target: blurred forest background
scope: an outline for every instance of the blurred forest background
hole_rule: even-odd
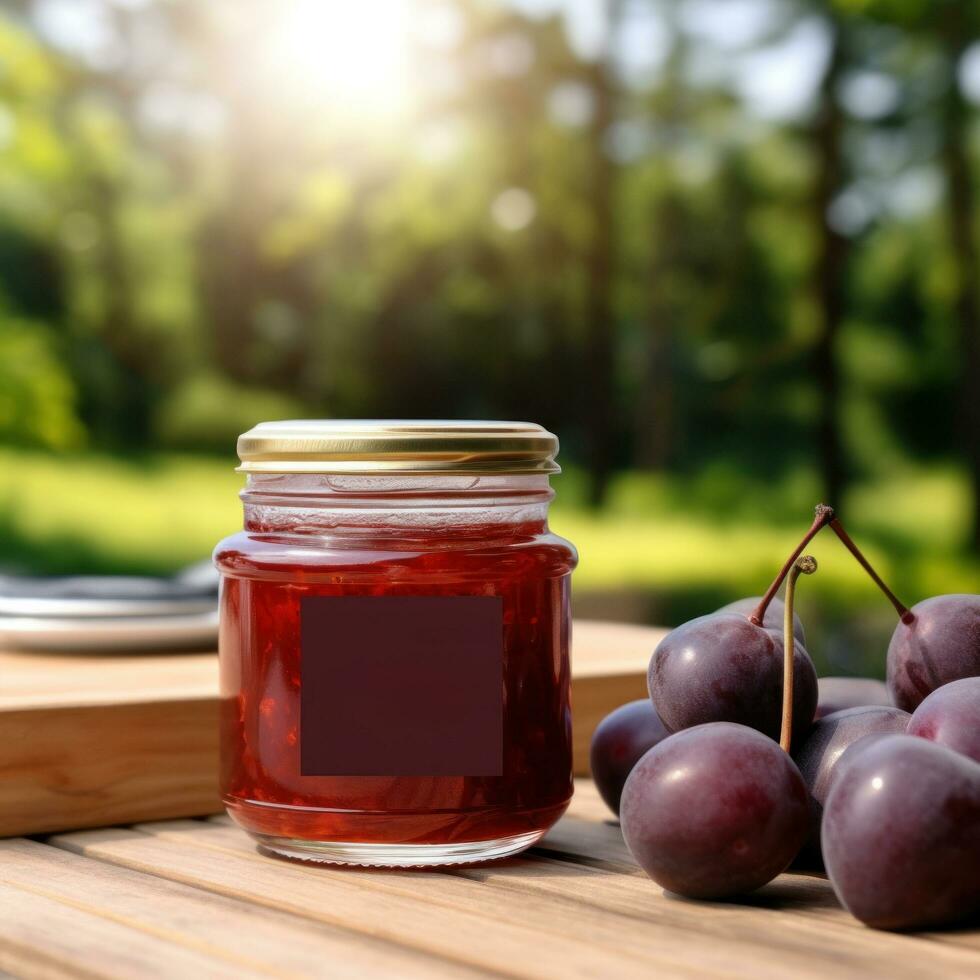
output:
[[[0,5],[0,566],[21,571],[167,571],[200,557],[238,524],[234,438],[258,420],[301,416],[523,418],[560,433],[564,465],[553,524],[580,546],[579,613],[668,623],[763,588],[820,498],[836,504],[909,603],[929,594],[980,588],[980,316],[977,178],[980,165],[980,5],[953,0],[1,0]],[[856,650],[878,662],[889,611],[832,541],[814,549],[825,561],[804,602],[826,628],[821,662],[846,671]]]

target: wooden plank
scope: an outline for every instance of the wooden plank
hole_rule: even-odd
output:
[[[146,933],[71,904],[67,904],[49,896],[39,883],[27,889],[0,882],[0,968],[22,978],[64,978],[116,977],[165,978],[205,977],[231,980],[264,976],[238,964],[223,963],[204,953],[175,945],[167,938]]]
[[[575,791],[566,814],[537,846],[537,850],[553,857],[567,859],[593,867],[610,870],[623,874],[645,876],[631,856],[622,836],[618,821],[601,799],[592,779],[578,778],[575,782]]]
[[[164,818],[215,812],[221,808],[217,785],[218,725],[216,700],[199,701],[147,702],[106,706],[58,706],[45,710],[21,710],[0,712],[0,743],[3,747],[3,778],[0,782],[0,836],[45,832],[68,828],[101,826],[125,821]]]
[[[575,676],[583,678],[618,676],[636,679],[641,678],[643,682],[643,693],[636,696],[646,696],[645,677],[651,656],[658,643],[669,631],[665,628],[592,620],[575,620],[572,632],[572,657]]]
[[[656,938],[661,948],[684,933],[681,949],[707,933],[727,942],[727,953],[762,976],[776,953],[781,970],[791,967],[795,976],[825,975],[827,956],[814,971],[814,952],[832,940],[834,969],[850,976],[866,976],[886,951],[897,945],[890,934],[869,930],[842,909],[826,879],[800,875],[783,875],[775,882],[738,902],[702,903],[665,895],[635,864],[625,848],[617,822],[609,819],[592,784],[578,779],[582,804],[572,804],[578,812],[594,811],[602,805],[602,822],[573,815],[573,826],[596,831],[585,838],[587,848],[600,833],[613,840],[621,852],[622,860],[614,873],[541,857],[536,850],[510,861],[490,863],[482,867],[453,869],[443,872],[493,886],[503,885],[513,891],[569,900],[596,908],[644,920],[645,935]],[[935,950],[921,936],[898,937],[907,947],[897,959],[893,977],[919,977],[930,962],[943,965],[951,976],[970,976],[980,964],[980,959]],[[225,827],[220,844],[239,853],[254,853],[253,846],[227,817],[214,817],[208,822]],[[581,912],[581,908],[555,910],[564,923],[575,923]],[[785,911],[785,935],[770,928]],[[980,934],[957,932],[940,935],[956,939]],[[143,829],[168,833],[168,824]],[[626,936],[636,923],[623,923]],[[727,917],[719,923],[718,912]],[[218,843],[216,834],[210,845]]]
[[[0,842],[0,885],[24,891],[127,927],[148,937],[165,940],[171,947],[200,953],[215,961],[221,969],[229,967],[247,975],[312,977],[323,976],[324,963],[329,961],[331,977],[354,978],[382,974],[410,977],[461,977],[478,975],[473,970],[356,933],[296,917],[111,864],[89,859],[61,849],[21,838]],[[99,952],[80,945],[76,950],[76,962],[90,959]]]
[[[535,952],[549,964],[543,972],[534,963],[522,969],[527,976],[599,971],[598,975],[633,974],[639,958],[651,969],[671,975],[826,976],[828,972],[857,977],[881,970],[898,979],[932,972],[951,977],[975,977],[980,958],[976,952],[913,936],[898,936],[867,930],[836,906],[825,881],[787,876],[743,903],[695,903],[668,897],[644,877],[545,860],[536,855],[482,867],[441,872],[370,872],[298,865],[263,857],[241,832],[224,820],[148,825],[124,840],[116,831],[71,835],[58,842],[84,853],[262,903],[279,902],[296,914],[334,919],[340,906],[347,928],[377,929],[379,923],[365,911],[378,907],[391,938],[447,955],[462,934],[467,949],[474,923],[483,921],[483,936],[491,938],[493,949],[484,941],[472,951],[477,964],[511,973],[522,960],[510,960],[522,940],[514,924],[531,928]],[[552,959],[555,939],[570,961]]]
[[[198,700],[214,699],[217,695],[217,664],[214,652],[158,654],[150,653],[99,655],[0,651],[0,711],[87,705],[105,707],[120,703]],[[665,633],[665,629],[578,619],[574,624],[572,657],[575,677],[584,679],[616,677],[631,678],[634,682],[644,674],[653,649]]]
[[[867,977],[888,962],[890,978],[919,978],[932,969],[946,976],[976,976],[980,963],[978,952],[938,944],[930,937],[888,934],[866,929],[839,907],[827,881],[786,875],[740,902],[710,903],[693,902],[666,895],[648,879],[547,860],[533,853],[515,861],[458,870],[458,874],[492,887],[509,890],[518,904],[526,894],[555,895],[639,921],[624,924],[624,929],[659,927],[687,935],[689,943],[709,939],[721,945],[750,972],[756,973],[756,961],[777,963],[780,969],[795,976],[825,976],[830,968],[838,976]],[[827,914],[808,915],[810,908]]]
[[[645,875],[633,860],[623,840],[618,821],[605,805],[591,779],[577,779],[573,798],[565,816],[535,848],[545,856],[583,863],[646,879]],[[826,907],[836,914],[844,914],[825,876],[793,872],[787,879],[799,886],[807,882],[812,883],[810,894],[804,904],[812,913]],[[980,949],[980,929],[969,929],[922,933],[940,941]],[[858,928],[865,928],[846,914],[843,921]],[[227,820],[227,817],[213,817],[212,820]],[[818,892],[825,897],[821,900],[815,899]],[[749,897],[748,904],[757,904]]]
[[[619,872],[644,877],[643,871],[636,866],[623,840],[618,821],[602,800],[592,779],[580,778],[575,780],[575,792],[565,816],[537,846],[536,850],[559,851],[558,843],[564,841],[572,849],[573,858],[592,862],[599,866],[608,865]],[[980,930],[944,932],[938,934],[945,940],[962,940],[972,944],[980,941]],[[826,883],[825,875],[809,875],[793,873],[794,880],[810,879]],[[231,823],[226,816],[216,816],[209,819]],[[839,909],[837,902],[827,903]],[[849,918],[850,923],[858,921]]]
[[[653,651],[668,630],[663,629],[599,621],[575,620],[572,633],[572,687],[573,765],[576,776],[586,776],[590,774],[589,751],[592,734],[603,717],[615,708],[630,701],[647,697],[647,668]]]
[[[0,781],[0,837],[218,812],[217,663],[213,653],[116,655],[104,656],[0,652],[0,743],[3,747],[4,780]],[[644,695],[646,663],[663,630],[578,620],[573,631],[573,730],[576,773],[588,772],[588,746],[594,726],[612,707]]]
[[[741,977],[745,974],[731,959],[737,943],[725,951],[674,929],[648,924],[643,928],[625,928],[622,916],[554,896],[522,896],[518,903],[512,895],[447,872],[376,872],[289,863],[262,856],[236,828],[219,824],[185,821],[147,826],[123,839],[116,831],[83,832],[54,838],[53,843],[102,860],[108,860],[321,921],[328,921],[506,974],[533,977],[650,976],[651,971],[679,977]],[[745,949],[746,960],[760,977],[782,976],[765,951]]]
[[[214,653],[117,655],[56,654],[0,652],[0,742],[3,746],[4,779],[0,782],[0,836],[6,836],[213,812],[220,809],[217,781],[217,673]]]
[[[615,873],[621,879],[626,876],[639,879],[643,887],[649,887],[648,879],[629,854],[618,823],[605,806],[591,780],[578,779],[572,802],[565,816],[536,847],[533,853],[559,861]],[[841,907],[828,880],[822,875],[790,873],[780,877],[775,883],[735,902],[713,905],[709,907],[728,910],[742,907],[752,910],[775,907],[793,910],[796,915],[832,920],[841,926],[880,936],[892,935],[868,930]],[[980,951],[980,929],[958,929],[914,934],[918,938]]]
[[[774,911],[787,912],[810,919],[830,917],[835,925],[877,939],[871,950],[875,957],[881,953],[880,940],[890,942],[890,934],[869,930],[843,910],[825,876],[794,873],[783,875],[769,886],[739,900],[723,903],[689,903],[677,896],[664,896],[633,860],[623,840],[618,822],[613,818],[590,780],[579,779],[569,812],[525,858],[488,864],[486,878],[482,868],[456,869],[452,873],[491,881],[497,872],[508,869],[508,876],[532,888],[556,874],[567,874],[581,882],[588,892],[578,896],[583,899],[596,888],[594,874],[613,876],[618,885],[632,879],[627,888],[630,903],[637,894],[648,900],[653,896],[669,903],[668,909],[679,903],[731,917],[734,910],[743,910],[751,924],[759,925],[758,910],[766,909],[764,924],[772,924]],[[924,939],[980,951],[980,929],[959,930],[914,934],[916,941]],[[801,925],[818,939],[827,938],[827,927],[823,922],[808,924]],[[230,819],[223,815],[209,818],[209,822],[227,827],[237,834]],[[534,857],[536,865],[529,870],[522,862]],[[771,950],[771,939],[765,939],[767,947]],[[704,930],[703,920],[696,927]]]
[[[217,692],[217,668],[215,652],[161,654],[157,653],[99,655],[87,654],[58,654],[0,651],[0,711],[49,708],[61,706],[109,707],[118,704],[215,699]]]

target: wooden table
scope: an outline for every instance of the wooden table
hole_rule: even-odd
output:
[[[619,832],[588,781],[580,780],[571,810],[540,845],[521,857],[494,864],[439,871],[364,871],[292,863],[260,854],[248,838],[224,817],[172,821],[0,841],[0,971],[27,977],[165,977],[382,976],[398,978],[491,975],[550,978],[689,977],[980,977],[980,931],[911,935],[886,934],[865,928],[839,907],[826,880],[788,874],[740,903],[702,904],[668,897],[631,862]]]
[[[209,814],[221,810],[218,789],[218,667],[215,652],[168,654],[47,654],[0,651],[0,837]],[[573,742],[576,774],[587,775],[589,742],[594,728],[605,714],[629,700],[646,696],[646,669],[651,653],[666,631],[661,629],[593,621],[576,621],[573,632]]]

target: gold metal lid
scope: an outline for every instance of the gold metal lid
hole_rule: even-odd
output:
[[[238,438],[239,470],[247,473],[426,474],[545,474],[561,472],[555,461],[558,449],[558,438],[537,424],[523,422],[435,420],[292,420],[261,423]]]

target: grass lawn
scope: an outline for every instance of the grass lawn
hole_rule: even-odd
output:
[[[779,486],[757,484],[729,472],[710,472],[688,480],[651,474],[627,473],[615,480],[607,507],[597,514],[584,506],[582,474],[572,471],[557,478],[558,499],[553,510],[553,528],[576,543],[582,560],[573,580],[576,593],[590,600],[590,610],[616,615],[622,595],[639,597],[639,618],[671,623],[705,612],[728,600],[761,591],[810,521],[815,495],[805,479],[794,477]],[[0,567],[39,574],[84,571],[167,572],[208,555],[216,540],[240,527],[240,475],[234,472],[235,459],[154,454],[132,459],[103,456],[60,457],[0,447]],[[845,504],[851,531],[907,603],[940,592],[980,591],[980,562],[963,551],[968,499],[966,484],[953,470],[910,471],[899,478],[854,488]],[[801,583],[801,610],[832,632],[838,624],[857,620],[870,626],[848,630],[845,646],[860,645],[866,632],[877,647],[890,630],[888,607],[828,531],[810,548],[822,565],[819,574]]]

